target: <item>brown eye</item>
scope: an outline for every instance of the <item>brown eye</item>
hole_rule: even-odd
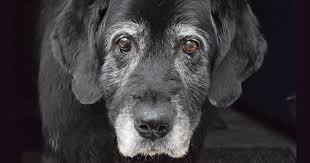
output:
[[[185,41],[185,42],[183,46],[183,51],[189,54],[193,54],[199,49],[199,45],[197,41],[192,40],[189,40]]]
[[[130,38],[126,37],[122,37],[124,38],[120,38],[117,43],[121,52],[129,52],[131,49],[131,42]]]

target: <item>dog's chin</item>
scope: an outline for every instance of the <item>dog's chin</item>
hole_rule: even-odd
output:
[[[152,159],[153,157],[157,158],[164,157],[168,157],[176,159],[182,158],[186,156],[189,150],[189,142],[183,142],[185,143],[181,145],[183,146],[175,147],[177,146],[172,147],[168,142],[162,141],[163,142],[157,141],[151,141],[145,140],[142,142],[137,143],[129,149],[125,146],[120,143],[118,145],[119,152],[125,157],[134,158],[138,158],[136,157],[143,156],[144,158],[148,158]]]

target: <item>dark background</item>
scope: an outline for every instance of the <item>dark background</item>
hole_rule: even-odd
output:
[[[250,0],[253,10],[260,22],[262,31],[268,41],[269,49],[262,68],[259,72],[251,76],[243,85],[243,90],[244,94],[238,102],[234,104],[234,108],[246,113],[250,116],[252,116],[271,126],[287,135],[295,138],[295,122],[293,118],[288,103],[284,101],[286,97],[292,95],[296,90],[296,71],[297,35],[296,0],[290,0],[272,1],[268,0]],[[8,67],[10,81],[6,84],[15,89],[9,89],[10,100],[6,101],[10,107],[7,108],[9,113],[4,118],[5,122],[11,126],[7,131],[10,134],[15,135],[16,139],[12,143],[7,149],[13,151],[15,146],[22,148],[39,148],[42,141],[40,135],[39,111],[37,106],[36,73],[37,75],[36,48],[36,24],[39,14],[39,0],[17,0],[9,2],[12,8],[3,7],[9,16],[6,20],[9,25],[7,40],[4,45],[10,52],[8,60],[11,61],[3,63]],[[12,129],[17,128],[18,130]]]
[[[297,72],[296,68],[297,50],[297,19],[296,10],[297,8],[295,0],[268,1],[266,0],[257,0],[252,2],[252,7],[260,22],[262,31],[264,34],[267,40],[269,48],[263,65],[259,72],[248,79],[243,85],[244,91],[243,95],[243,100],[250,105],[253,110],[266,114],[267,116],[279,121],[285,125],[294,126],[295,124],[291,116],[291,112],[289,106],[285,100],[288,97],[296,93],[296,86]]]

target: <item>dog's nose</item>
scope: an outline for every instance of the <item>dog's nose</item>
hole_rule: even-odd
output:
[[[164,136],[168,134],[172,127],[173,119],[174,119],[174,115],[173,111],[172,111],[167,108],[168,109],[164,109],[152,108],[154,109],[148,108],[144,108],[142,109],[138,109],[140,110],[135,113],[135,128],[141,136],[147,139],[153,140],[164,137]]]
[[[171,128],[170,124],[165,122],[161,120],[141,120],[135,123],[135,127],[139,134],[143,137],[147,139],[154,140],[165,136],[169,132]]]

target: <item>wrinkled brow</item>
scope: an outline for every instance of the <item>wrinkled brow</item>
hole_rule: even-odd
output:
[[[144,24],[145,23],[138,23],[131,21],[121,21],[113,25],[107,29],[105,35],[105,39],[104,39],[107,44],[106,49],[110,49],[116,37],[123,34],[129,35],[135,38],[135,39],[139,39],[140,36],[145,33],[146,27]]]

